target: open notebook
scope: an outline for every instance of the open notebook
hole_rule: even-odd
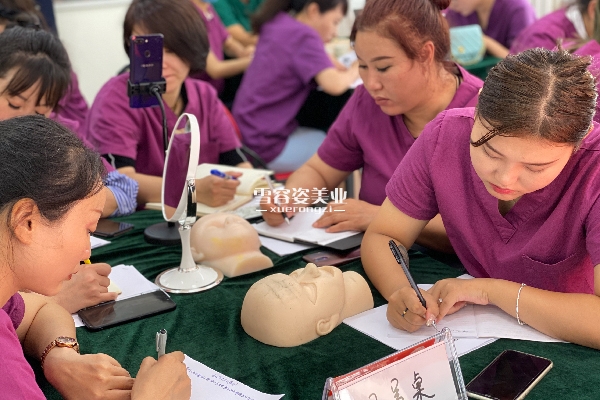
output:
[[[285,241],[315,244],[329,247],[336,242],[340,242],[345,239],[356,236],[358,240],[356,246],[360,244],[360,233],[355,231],[348,231],[336,233],[327,233],[324,228],[315,228],[311,225],[324,214],[325,208],[318,209],[316,208],[312,210],[296,213],[290,221],[289,225],[285,223],[276,227],[270,226],[265,222],[263,222],[253,225],[259,234],[265,236]]]
[[[196,179],[200,179],[210,175],[211,170],[216,169],[222,172],[239,172],[243,174],[239,179],[240,183],[237,189],[236,194],[233,199],[223,206],[215,207],[211,207],[201,203],[197,203],[197,215],[201,216],[223,211],[230,211],[236,209],[252,200],[254,194],[254,190],[262,187],[267,188],[268,186],[265,176],[273,173],[272,170],[242,168],[224,165],[204,163],[197,166],[195,175]],[[161,210],[161,203],[146,203],[145,209]]]

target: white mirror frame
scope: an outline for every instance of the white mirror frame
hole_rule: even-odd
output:
[[[200,153],[200,132],[198,123],[196,118],[193,114],[185,113],[178,118],[168,144],[163,171],[161,191],[161,201],[163,217],[166,221],[175,222],[181,221],[185,219],[187,215],[188,182],[195,182],[195,174],[198,163],[198,156]],[[173,141],[176,135],[175,131],[180,124],[183,118],[187,118],[190,129],[191,140],[190,147],[190,160],[189,158],[184,188],[177,207],[172,217],[168,219],[165,209],[165,195],[166,175],[168,163]]]

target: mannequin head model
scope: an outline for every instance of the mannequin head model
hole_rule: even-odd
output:
[[[233,277],[261,270],[273,266],[271,259],[260,252],[260,242],[257,231],[244,219],[234,214],[222,213],[217,213],[201,217],[194,225],[191,232],[191,248],[193,257],[196,262],[218,269],[227,277]]]
[[[342,272],[338,268],[330,266],[317,267],[310,262],[305,268],[299,269],[288,275],[279,273],[268,276],[254,283],[248,291],[243,302],[241,314],[241,322],[245,332],[260,342],[279,347],[291,347],[303,344],[329,333],[346,318],[372,308],[374,304],[370,289],[365,279],[359,274],[353,271]]]

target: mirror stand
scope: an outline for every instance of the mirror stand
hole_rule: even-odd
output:
[[[223,279],[223,274],[218,270],[202,265],[197,265],[193,259],[190,244],[190,236],[192,225],[186,222],[180,225],[179,230],[182,246],[182,257],[180,267],[170,269],[163,272],[157,276],[155,283],[164,290],[171,293],[192,293],[207,290],[219,284]]]
[[[159,245],[172,246],[177,245],[181,242],[179,231],[178,233],[178,228],[175,223],[171,222],[162,222],[147,227],[144,231],[144,237],[146,241],[151,244]]]

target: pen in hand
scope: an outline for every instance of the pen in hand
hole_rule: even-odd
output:
[[[269,175],[265,175],[265,179],[270,190],[273,195],[274,197],[275,195],[275,193],[273,185]],[[290,219],[285,212],[282,211],[281,214],[288,225],[290,224]],[[274,202],[277,207],[281,208],[281,207],[278,202],[274,200]]]
[[[159,358],[165,354],[166,350],[167,335],[167,331],[164,329],[162,329],[156,333],[156,349],[158,353],[158,358]]]
[[[405,275],[410,285],[415,292],[417,296],[423,307],[427,308],[426,301],[422,295],[415,282],[411,275],[407,265],[401,251],[393,239],[389,241],[389,246],[397,262],[402,268]],[[432,326],[438,331],[438,330],[434,319],[431,323]]]
[[[236,177],[222,172],[216,169],[212,169],[210,172],[210,174],[224,179],[230,179],[237,180],[237,178]]]

